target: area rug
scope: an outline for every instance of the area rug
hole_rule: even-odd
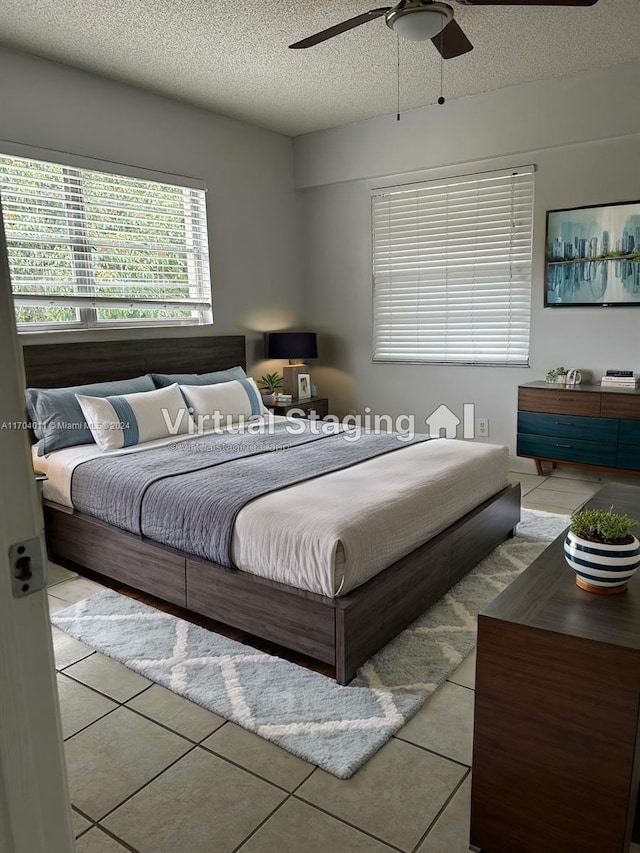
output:
[[[569,517],[523,510],[523,519],[514,538],[503,543],[435,605],[361,667],[355,680],[347,687],[337,685],[333,680],[209,631],[107,589],[50,617],[55,626],[148,678],[343,779],[351,776],[410,718],[472,650],[476,637],[476,616],[567,526]]]

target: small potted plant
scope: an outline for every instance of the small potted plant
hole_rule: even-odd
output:
[[[564,545],[564,550],[566,561],[576,573],[576,584],[583,590],[603,594],[623,592],[627,587],[627,581],[633,576],[640,565],[640,542],[632,533],[638,522],[624,514],[614,513],[613,507],[609,510],[584,509],[574,514]]]
[[[546,375],[546,382],[556,384],[566,384],[568,371],[563,367],[559,367],[554,369],[549,370]]]
[[[264,375],[260,378],[257,384],[262,393],[264,403],[273,403],[278,394],[278,389],[282,388],[282,376],[276,372],[272,372]]]

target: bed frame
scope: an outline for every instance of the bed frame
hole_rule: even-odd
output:
[[[58,504],[44,501],[45,529],[50,560],[80,570],[84,569],[149,594],[190,611],[330,665],[339,684],[348,684],[359,666],[433,604],[504,539],[511,536],[520,517],[520,485],[505,488],[442,532],[350,593],[333,599],[213,563],[127,532]],[[26,380],[29,387],[58,387],[128,378],[146,373],[206,372],[246,364],[244,336],[209,336],[24,346]]]

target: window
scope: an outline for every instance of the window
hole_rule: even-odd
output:
[[[41,161],[0,155],[0,188],[18,330],[139,325],[176,325],[211,322],[211,295],[204,190],[76,168]]]
[[[529,342],[534,168],[529,167],[512,171],[486,173],[374,191],[372,198],[373,234],[373,275],[374,361],[444,363],[483,365],[528,365]]]

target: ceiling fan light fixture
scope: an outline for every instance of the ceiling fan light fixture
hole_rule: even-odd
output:
[[[426,4],[421,2],[413,3],[409,2],[404,8],[395,8],[388,12],[385,17],[386,24],[397,34],[411,41],[425,41],[433,38],[441,32],[453,18],[453,11],[447,4],[435,2]]]

